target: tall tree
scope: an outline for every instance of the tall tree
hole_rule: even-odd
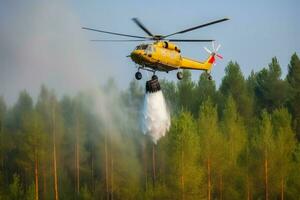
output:
[[[273,129],[271,119],[269,114],[265,111],[264,112],[263,110],[262,117],[259,128],[259,134],[257,138],[256,139],[256,146],[258,153],[260,157],[259,161],[259,165],[262,172],[264,185],[264,197],[266,200],[270,199],[270,177],[271,173],[270,173],[272,165],[273,159],[272,160],[274,149],[274,144]]]
[[[176,85],[173,81],[169,81],[165,79],[164,79],[160,81],[161,88],[163,92],[163,94],[166,100],[166,102],[168,106],[172,112],[176,113],[180,111],[180,109],[178,109],[178,100],[177,96],[178,96]]]
[[[276,171],[279,176],[279,181],[280,199],[283,200],[285,196],[286,191],[285,187],[288,180],[288,177],[292,169],[293,159],[293,153],[296,148],[296,144],[295,135],[291,128],[291,117],[286,109],[279,109],[274,111],[272,115],[273,126],[274,128],[274,132],[276,136],[275,142],[276,154],[275,153],[276,158],[275,161]]]
[[[265,68],[258,73],[257,76],[255,91],[256,96],[258,105],[257,110],[258,112],[262,109],[266,109],[270,112],[277,108],[278,108],[282,106],[286,103],[288,90],[287,85],[285,81],[281,79],[281,69],[278,61],[276,57],[274,57],[268,67],[268,69]]]
[[[227,184],[225,187],[224,195],[233,199],[242,199],[241,193],[239,194],[238,190],[235,185],[235,182],[245,182],[242,177],[240,167],[238,162],[240,158],[241,154],[245,147],[246,141],[247,139],[246,130],[244,126],[244,123],[239,115],[233,98],[230,96],[226,99],[225,108],[223,112],[222,125],[222,130],[226,138],[226,147],[227,155],[223,156],[226,160],[220,164],[226,166],[225,170],[229,170],[225,173],[231,175],[224,178]],[[228,172],[231,171],[231,173]]]
[[[44,123],[44,128],[43,132],[45,133],[45,139],[46,141],[51,141],[51,127],[52,123],[51,114],[51,103],[50,99],[51,97],[51,93],[43,84],[41,87],[36,106],[36,110],[39,114],[41,116],[42,120]],[[50,142],[47,144],[45,144],[41,153],[40,165],[42,180],[42,195],[43,199],[51,199],[48,197],[52,196],[51,190],[47,189],[50,188],[50,179],[53,177],[51,173],[52,169],[51,164],[51,160],[52,156],[51,155],[51,144]]]
[[[167,171],[171,172],[170,174],[168,183],[172,191],[176,191],[170,198],[174,199],[178,198],[183,199],[196,199],[200,198],[204,196],[201,192],[202,171],[199,165],[198,158],[199,160],[199,138],[196,129],[195,121],[194,120],[190,113],[182,112],[177,119],[173,120],[173,125],[168,137],[169,139],[168,148],[169,146],[168,153],[170,162],[169,163],[172,167]]]
[[[200,108],[199,115],[198,123],[198,127],[200,138],[201,153],[201,157],[202,165],[205,166],[206,180],[207,199],[210,200],[214,198],[212,195],[213,184],[212,181],[212,174],[218,171],[217,160],[220,160],[220,153],[223,149],[218,148],[222,146],[222,137],[221,133],[219,129],[218,122],[217,108],[213,105],[210,99],[209,99],[203,103]]]
[[[6,112],[6,105],[4,100],[2,96],[0,96],[0,173],[3,170],[4,166],[4,145],[5,147],[4,140],[5,142],[4,133],[4,127]]]
[[[183,73],[183,79],[177,84],[178,92],[178,103],[179,109],[184,108],[182,109],[190,110],[191,112],[194,102],[195,98],[194,93],[194,88],[195,86],[191,78],[191,72],[188,70],[184,70]],[[191,114],[196,114],[194,113],[193,113]]]
[[[17,148],[17,146],[19,146],[23,147],[24,141],[23,141],[26,131],[26,124],[28,122],[27,118],[31,118],[30,117],[33,111],[33,101],[29,94],[25,91],[22,91],[20,94],[17,102],[13,108],[13,117],[10,123],[10,129],[13,133],[13,142],[15,146],[13,150],[16,158],[16,163],[17,168],[15,170],[19,171],[20,179],[26,189],[29,185],[30,185],[32,180],[31,173],[31,167],[32,165],[24,159],[24,149],[22,148]]]
[[[23,162],[29,161],[31,166],[31,170],[32,168],[34,172],[34,194],[35,200],[39,200],[39,168],[40,158],[43,152],[43,147],[46,143],[45,138],[45,134],[43,131],[44,129],[42,120],[38,113],[34,110],[33,110],[23,123],[24,129],[24,134],[25,134],[23,138],[24,139],[23,144],[24,152],[26,156],[25,157],[26,160]]]
[[[234,62],[230,61],[225,70],[225,75],[223,79],[219,90],[225,97],[220,103],[222,107],[224,107],[224,104],[222,105],[222,102],[225,102],[226,97],[230,95],[232,96],[237,105],[237,109],[241,116],[248,118],[252,115],[252,104],[253,102],[250,95],[249,94],[247,89],[246,82],[242,73],[239,64],[236,62]]]
[[[288,69],[288,73],[286,78],[289,85],[291,89],[290,92],[290,97],[288,102],[289,108],[291,111],[293,118],[293,126],[297,136],[298,140],[300,140],[300,62],[299,58],[296,53],[294,53],[291,58],[290,65],[289,63]]]
[[[45,86],[42,86],[40,94],[38,99],[37,106],[37,110],[40,114],[45,123],[45,132],[49,141],[51,142],[47,148],[47,154],[52,156],[51,157],[45,156],[42,160],[42,164],[44,169],[43,175],[45,179],[44,182],[44,194],[46,197],[48,192],[47,189],[47,184],[46,175],[50,176],[49,179],[53,178],[53,195],[55,200],[59,199],[59,185],[58,172],[61,168],[57,167],[58,162],[63,162],[61,155],[59,151],[63,136],[64,129],[60,106],[53,91],[49,91]],[[53,174],[51,176],[50,170]]]
[[[195,97],[194,104],[192,108],[192,112],[197,114],[198,116],[199,109],[203,102],[205,102],[209,97],[215,104],[217,101],[217,94],[215,82],[216,81],[208,80],[207,77],[206,73],[202,73],[199,78],[197,85],[195,87],[195,93],[194,91]]]

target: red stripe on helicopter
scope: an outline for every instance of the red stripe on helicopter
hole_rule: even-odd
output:
[[[212,64],[216,61],[215,60],[214,56],[211,56],[211,57],[208,62],[208,63]]]

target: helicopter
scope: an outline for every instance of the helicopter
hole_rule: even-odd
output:
[[[153,73],[152,79],[158,79],[156,71],[168,72],[173,70],[177,70],[177,79],[181,80],[183,77],[182,69],[197,70],[201,70],[205,71],[209,80],[212,80],[212,77],[210,73],[213,65],[215,65],[216,57],[222,59],[223,57],[217,53],[221,46],[220,44],[215,48],[214,40],[208,39],[170,39],[169,37],[176,35],[185,33],[208,26],[219,23],[229,20],[229,18],[224,18],[179,31],[166,35],[155,35],[146,28],[141,22],[138,18],[132,18],[133,22],[147,34],[147,36],[140,36],[107,31],[85,27],[81,28],[86,30],[125,37],[134,38],[134,39],[103,40],[90,40],[96,42],[151,42],[149,43],[143,43],[139,45],[128,55],[137,66],[137,71],[135,74],[135,78],[138,80],[142,79],[142,75],[141,70],[145,70],[149,71]],[[174,42],[212,42],[212,51],[206,47],[203,48],[209,53],[208,58],[204,61],[199,61],[195,60],[185,57],[181,56],[181,50]]]

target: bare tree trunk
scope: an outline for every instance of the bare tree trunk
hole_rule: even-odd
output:
[[[77,198],[80,192],[80,170],[79,155],[79,143],[78,145],[79,141],[78,130],[76,130],[76,149],[75,147],[76,153],[76,159],[75,157],[76,163],[76,190]]]
[[[114,184],[113,180],[114,178],[113,174],[114,164],[113,157],[111,157],[111,200],[115,199],[114,198],[114,185],[113,182]]]
[[[281,179],[281,200],[284,200],[284,180],[282,176]]]
[[[39,198],[39,190],[38,183],[39,185],[38,181],[38,177],[39,179],[38,174],[38,162],[37,153],[35,149],[35,200],[38,200]]]
[[[46,199],[47,193],[47,189],[46,178],[46,174],[45,170],[46,172],[46,168],[47,167],[43,166],[42,174],[43,178],[43,199]]]
[[[185,198],[185,190],[184,175],[184,152],[182,148],[181,155],[181,166],[182,164],[181,169],[181,181],[182,195],[182,200],[186,199]]]
[[[249,183],[249,175],[247,174],[247,200],[250,200],[250,185],[249,185],[250,183]],[[248,172],[247,172],[248,173]]]
[[[148,167],[147,163],[148,165],[147,158],[147,143],[145,138],[144,137],[143,152],[144,168],[145,187],[145,191],[149,190],[148,189],[148,170],[147,165]]]
[[[114,167],[113,152],[112,145],[113,147],[112,142],[112,136],[110,133],[110,139],[109,137],[110,141],[109,143],[110,145],[110,166],[111,164],[110,169],[110,173],[111,185],[111,189],[110,194],[111,198],[109,199],[113,200],[114,196],[114,190],[113,179],[114,179],[113,175]]]
[[[108,151],[107,147],[108,149],[107,144],[107,131],[105,134],[105,171],[106,187],[106,199],[109,200],[109,187],[108,172]]]
[[[153,174],[152,178],[153,182],[153,188],[155,188],[156,174],[156,170],[155,155],[155,144],[153,144],[152,149],[152,170]]]
[[[265,180],[265,199],[267,200],[269,199],[268,188],[268,161],[267,152],[265,149],[265,155],[264,164]]]
[[[207,186],[207,196],[208,200],[211,200],[211,168],[210,157],[208,157],[207,162],[207,177],[208,175],[207,179],[208,177]]]
[[[77,168],[76,153],[77,153],[76,146],[77,148],[76,144],[76,140],[75,142],[74,147],[74,199],[77,199],[77,194],[78,196],[77,191],[77,178],[76,174]]]
[[[250,200],[250,187],[249,172],[249,147],[247,144],[246,153],[246,158],[247,164],[246,162],[247,166],[247,174],[246,178],[247,184],[247,200]]]
[[[53,128],[52,126],[53,143],[53,164],[54,180],[54,188],[55,196],[55,200],[58,200],[59,198],[58,191],[57,174],[57,168],[56,151],[56,136],[55,113],[55,109],[53,104],[52,111],[52,124]]]
[[[220,174],[219,185],[220,199],[221,200],[223,199],[223,177],[221,172]]]
[[[94,173],[94,148],[92,148],[91,163],[91,180],[92,194],[94,195],[95,190],[95,186]]]

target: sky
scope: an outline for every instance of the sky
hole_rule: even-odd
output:
[[[258,71],[269,64],[272,57],[277,56],[283,70],[283,76],[286,74],[291,55],[295,52],[299,55],[300,51],[300,12],[300,0],[269,0],[261,1],[257,0],[247,1],[226,0],[222,1],[193,0],[189,1],[169,0],[154,0],[150,1],[132,0],[125,1],[109,0],[93,0],[85,1],[81,0],[63,1],[59,0],[47,1],[43,0],[13,1],[0,0],[0,94],[8,101],[15,101],[20,90],[25,89],[37,96],[41,83],[57,90],[58,94],[71,93],[104,82],[110,77],[114,78],[120,88],[126,88],[136,72],[135,64],[127,57],[138,43],[98,43],[88,41],[92,39],[122,39],[114,36],[82,30],[82,26],[136,35],[146,35],[132,21],[132,17],[138,17],[149,30],[156,34],[167,34],[225,17],[230,17],[229,21],[207,27],[174,37],[188,39],[214,39],[223,46],[218,52],[225,58],[217,61],[217,65],[212,69],[212,75],[218,86],[224,75],[224,70],[229,61],[237,61],[240,65],[243,73],[247,76],[252,71]],[[182,55],[194,59],[204,60],[208,56],[203,47],[211,47],[211,43],[179,43]],[[168,74],[158,73],[160,77],[176,81],[176,71]],[[201,72],[193,70],[192,75],[193,79],[197,80]],[[145,72],[144,77],[151,76]]]

